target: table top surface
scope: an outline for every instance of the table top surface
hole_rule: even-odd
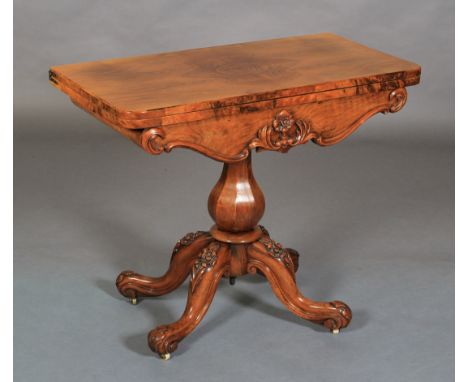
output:
[[[67,92],[74,92],[94,102],[98,101],[113,112],[133,114],[138,118],[138,113],[160,112],[164,115],[182,113],[279,98],[388,81],[402,80],[411,85],[419,82],[420,65],[380,52],[331,33],[316,34],[212,47],[116,59],[55,66],[50,69],[51,81]]]

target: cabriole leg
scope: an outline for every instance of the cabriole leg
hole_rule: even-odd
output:
[[[208,232],[199,231],[186,234],[182,239],[178,241],[173,251],[170,263],[169,268],[163,276],[157,278],[143,275],[137,273],[132,271],[124,271],[120,273],[116,280],[116,284],[117,288],[122,295],[130,299],[133,304],[136,304],[138,296],[160,296],[171,292],[181,285],[187,277],[201,249],[206,246],[213,240],[211,236]]]
[[[170,354],[176,350],[179,342],[194,330],[201,321],[206,313],[212,301],[220,280],[228,268],[230,263],[230,257],[228,245],[217,242],[212,242],[202,250],[192,268],[192,273],[187,302],[185,310],[180,319],[174,323],[157,327],[148,334],[148,343],[151,349],[160,355],[162,359],[166,360],[170,358]]]
[[[295,250],[291,248],[286,248],[284,249],[288,252],[293,264],[294,272],[295,273],[297,272],[299,265],[299,253]],[[267,239],[271,239],[270,236],[269,231],[263,226],[261,225],[259,226],[262,232],[262,237]],[[263,274],[261,271],[257,271],[257,273],[263,276]]]
[[[259,271],[267,278],[275,294],[282,303],[294,314],[302,318],[313,322],[322,324],[334,333],[347,326],[352,319],[352,313],[349,307],[344,303],[340,301],[326,302],[320,302],[311,300],[304,297],[296,286],[295,278],[294,263],[288,251],[270,238],[264,236],[248,247],[248,270],[251,274]]]

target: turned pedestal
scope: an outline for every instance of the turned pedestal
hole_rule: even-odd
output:
[[[295,276],[298,266],[298,253],[274,241],[264,227],[257,225],[263,215],[265,207],[264,196],[253,175],[250,155],[245,159],[237,163],[225,164],[220,178],[214,187],[208,199],[208,210],[216,224],[208,231],[198,231],[187,234],[175,245],[167,272],[162,277],[150,277],[131,271],[124,271],[117,278],[116,285],[121,294],[130,299],[134,305],[141,296],[159,296],[169,293],[181,285],[186,278],[190,276],[190,282],[186,308],[180,319],[173,323],[156,327],[148,335],[148,343],[151,349],[156,352],[164,359],[168,359],[180,341],[194,330],[206,314],[221,278],[226,276],[233,285],[235,278],[250,273],[258,273],[268,280],[277,298],[294,314],[312,322],[322,324],[335,333],[349,324],[352,316],[350,308],[342,301],[324,302],[314,301],[303,296],[296,285]]]

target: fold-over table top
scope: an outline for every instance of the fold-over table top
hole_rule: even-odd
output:
[[[260,41],[124,58],[55,66],[50,69],[50,78],[52,83],[66,93],[99,105],[116,116],[122,116],[127,120],[144,118],[149,114],[153,116],[163,116],[224,107],[325,91],[399,80],[405,87],[419,83],[420,69],[419,65],[381,52],[330,33],[317,34]]]

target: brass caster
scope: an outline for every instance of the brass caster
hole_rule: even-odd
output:
[[[131,304],[133,305],[137,305],[138,301],[138,299],[137,298],[134,298],[130,299]]]
[[[171,358],[171,354],[169,353],[163,353],[165,354],[160,354],[160,357],[161,359],[166,361],[170,359]]]
[[[341,329],[333,329],[332,332],[334,334],[339,334],[340,330]]]

